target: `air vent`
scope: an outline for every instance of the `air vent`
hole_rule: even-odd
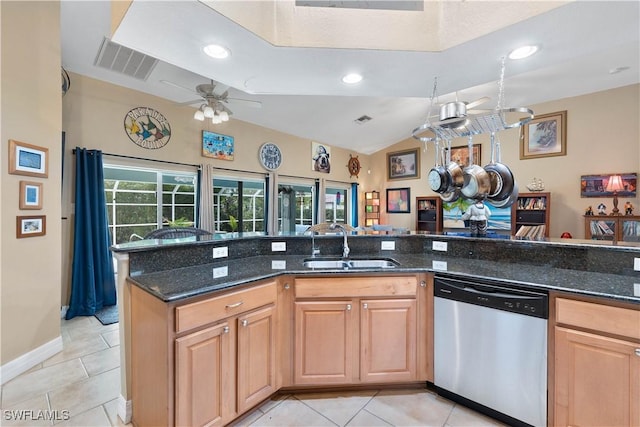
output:
[[[391,10],[418,11],[423,11],[424,7],[423,0],[296,0],[295,6],[314,7],[349,8],[350,9],[368,9]]]
[[[105,37],[102,43],[95,61],[94,65],[114,71],[141,80],[146,81],[158,61],[157,59],[113,42]]]
[[[364,115],[354,120],[356,124],[363,124],[371,120],[372,120],[372,118],[366,115]]]

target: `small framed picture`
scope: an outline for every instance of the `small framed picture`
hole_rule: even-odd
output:
[[[25,181],[20,181],[19,209],[24,210],[37,210],[42,209],[42,191],[43,185],[42,183]]]
[[[231,161],[234,160],[234,137],[220,134],[205,130],[202,130],[202,156]]]
[[[387,206],[387,213],[410,213],[410,188],[391,188],[386,190]]]
[[[25,143],[13,140],[9,140],[9,174],[32,176],[48,178],[48,149]]]
[[[463,146],[451,147],[451,161],[457,163],[460,167],[464,168],[471,165],[469,163],[470,158],[468,145]],[[478,165],[482,165],[481,152],[481,144],[473,144],[472,148],[473,150],[473,160],[474,164]]]
[[[403,179],[420,178],[419,149],[414,149],[390,153],[387,154],[387,162],[388,180]]]
[[[562,111],[554,113],[541,115],[536,115],[533,120],[523,126],[521,136],[520,159],[526,159],[566,155],[566,133],[567,111]]]
[[[43,236],[46,234],[46,215],[39,215],[37,216],[16,216],[16,237],[21,238]]]

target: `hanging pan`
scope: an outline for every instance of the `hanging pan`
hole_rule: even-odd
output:
[[[464,183],[461,191],[463,196],[470,199],[482,199],[488,194],[491,188],[491,182],[488,174],[481,166],[474,164],[473,153],[473,141],[472,136],[469,136],[468,148],[469,150],[469,166],[465,167],[463,171]]]
[[[450,185],[450,181],[449,176],[446,168],[442,164],[442,153],[440,147],[439,140],[436,139],[435,144],[435,164],[433,168],[429,171],[428,178],[428,182],[429,186],[434,192],[442,194],[448,189]]]
[[[511,171],[505,164],[501,163],[500,143],[496,138],[495,133],[491,133],[491,154],[490,163],[483,168],[489,176],[491,185],[487,198],[488,201],[500,202],[510,197],[514,186],[514,177]],[[496,155],[498,156],[496,160]]]

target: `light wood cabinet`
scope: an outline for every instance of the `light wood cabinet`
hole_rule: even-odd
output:
[[[276,378],[276,319],[277,281],[272,280],[251,287],[187,303],[165,303],[134,286],[131,293],[132,326],[132,397],[134,408],[133,423],[140,426],[160,425],[167,426],[212,426],[225,425],[242,413],[277,391]]]
[[[558,298],[556,302],[554,404],[554,426],[640,426],[640,311],[623,308],[607,306],[581,301]]]
[[[414,276],[378,276],[374,277],[305,278],[296,280],[294,367],[294,384],[299,385],[318,385],[397,382],[427,379],[428,371],[427,331],[423,331],[423,336],[418,335],[417,324],[427,316],[418,316],[419,308],[425,311],[428,303],[424,297],[418,300],[417,296],[426,293],[427,281]],[[423,363],[418,370],[418,360]]]
[[[227,322],[190,334],[176,340],[176,380],[175,384],[176,406],[176,426],[215,426],[224,424],[224,420],[229,417],[232,405],[228,400],[232,380],[233,356],[229,331],[229,326]]]

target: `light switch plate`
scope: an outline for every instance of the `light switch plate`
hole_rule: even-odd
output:
[[[228,266],[221,266],[223,267],[219,267],[213,268],[213,278],[219,278],[228,276]]]
[[[448,246],[447,242],[437,241],[433,241],[432,244],[432,250],[437,251],[442,251],[446,252],[447,250],[447,246]]]
[[[634,296],[639,297],[640,297],[640,283],[634,283]]]
[[[271,246],[272,248],[272,252],[277,252],[286,251],[286,242],[272,242]]]
[[[636,271],[640,271],[640,258],[636,258],[638,257],[634,258],[634,270]]]
[[[381,250],[395,250],[395,241],[382,241],[381,244]]]
[[[224,246],[226,247],[217,247],[213,248],[213,257],[214,259],[219,258],[228,257],[228,247]]]
[[[435,270],[439,270],[446,271],[447,269],[447,262],[445,261],[439,261],[433,260],[432,263],[432,269]]]

